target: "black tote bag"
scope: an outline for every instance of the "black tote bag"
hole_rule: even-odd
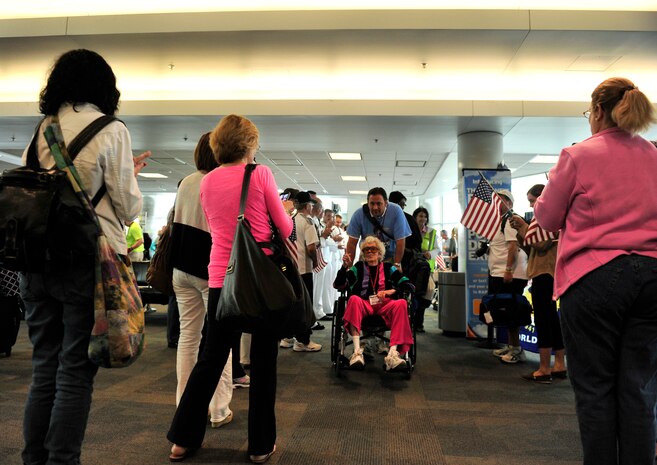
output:
[[[308,328],[314,323],[314,316],[311,300],[294,262],[285,252],[285,248],[277,245],[275,240],[267,244],[258,243],[252,235],[248,221],[244,215],[251,173],[258,165],[250,164],[246,166],[240,201],[240,209],[231,252],[216,312],[217,320],[223,321],[244,332],[263,330],[286,336]],[[263,252],[262,247],[267,247],[273,250],[274,254],[269,256]]]

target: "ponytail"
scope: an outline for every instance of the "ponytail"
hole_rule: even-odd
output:
[[[639,90],[630,80],[623,78],[610,78],[598,85],[591,95],[593,105],[600,105],[612,123],[629,133],[635,135],[648,129],[657,119],[654,107],[644,93]]]

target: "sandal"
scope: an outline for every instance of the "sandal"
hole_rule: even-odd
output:
[[[197,449],[187,448],[173,444],[170,454],[168,458],[170,462],[181,462],[195,453]]]
[[[259,464],[265,463],[274,453],[276,450],[276,445],[274,445],[273,450],[267,454],[261,455],[250,455],[250,459],[252,463]]]

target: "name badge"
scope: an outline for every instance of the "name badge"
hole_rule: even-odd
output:
[[[379,295],[370,295],[369,297],[369,301],[371,305],[377,305],[381,303],[381,299],[377,296]]]

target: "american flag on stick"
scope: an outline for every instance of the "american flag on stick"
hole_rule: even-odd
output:
[[[539,226],[537,222],[535,216],[531,221],[526,232],[524,239],[524,245],[531,245],[540,242],[557,239],[558,233],[546,231]]]
[[[435,258],[435,265],[441,270],[446,270],[447,268],[445,261],[442,255],[441,254],[437,254]]]
[[[323,255],[321,251],[320,244],[317,244],[316,250],[317,260],[317,265],[313,270],[314,273],[318,273],[323,269],[326,267],[327,263],[324,259]]]
[[[491,241],[499,229],[501,225],[500,207],[502,200],[489,183],[481,174],[481,179],[470,200],[465,210],[460,222],[467,228]]]
[[[293,228],[292,232],[289,237],[282,239],[290,256],[293,259],[296,266],[299,267],[298,261],[299,259],[298,254],[298,250],[296,240],[297,240],[296,227],[296,223],[293,216]]]

